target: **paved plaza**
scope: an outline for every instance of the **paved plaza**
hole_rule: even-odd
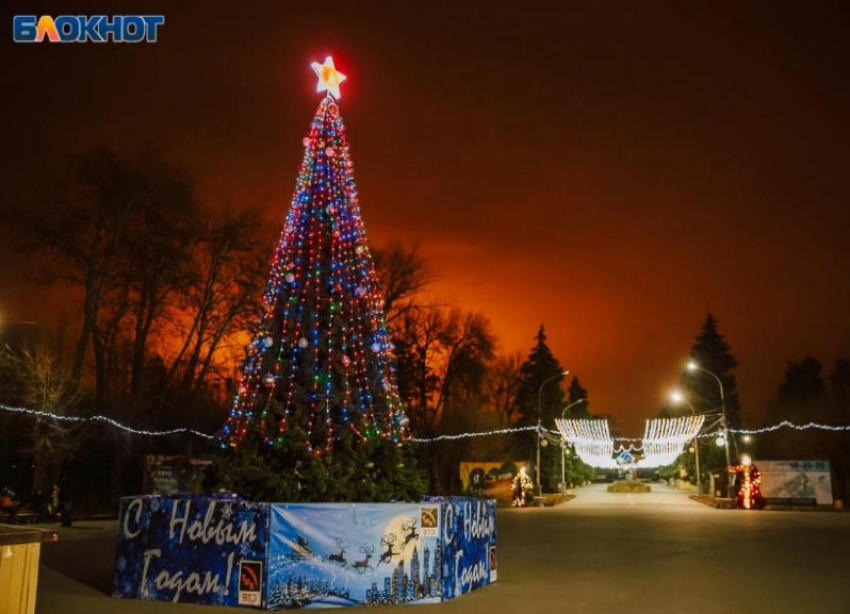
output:
[[[503,510],[498,516],[499,581],[492,586],[452,602],[436,605],[387,607],[385,611],[408,611],[417,614],[446,613],[493,614],[498,612],[600,614],[623,612],[634,614],[747,614],[765,612],[773,614],[848,614],[850,606],[850,514],[829,512],[752,512],[716,510],[690,500],[686,493],[655,483],[651,494],[608,494],[602,484],[579,489],[576,498],[555,508]],[[227,609],[165,603],[116,600],[109,597],[114,553],[115,522],[85,523],[61,533],[61,543],[44,545],[37,611],[42,614],[174,614],[234,612]]]

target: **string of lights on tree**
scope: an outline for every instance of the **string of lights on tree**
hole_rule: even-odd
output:
[[[303,141],[304,155],[287,219],[271,264],[271,271],[262,302],[263,309],[253,333],[224,432],[226,446],[236,448],[247,438],[256,437],[269,446],[281,445],[289,428],[297,427],[306,432],[308,449],[317,455],[331,451],[341,429],[353,431],[359,439],[382,438],[398,443],[409,438],[407,420],[397,389],[391,343],[385,321],[383,300],[361,215],[346,129],[339,111],[340,85],[345,79],[328,56],[324,64],[312,63],[318,79],[317,92],[327,92]]]

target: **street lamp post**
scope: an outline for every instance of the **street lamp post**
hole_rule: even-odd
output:
[[[694,437],[695,464],[697,495],[701,495],[701,480],[699,456],[699,432]],[[693,416],[697,415],[694,407],[686,397],[682,393],[675,391],[670,395],[670,399],[673,403],[678,404],[685,403],[690,410]]]
[[[567,451],[566,448],[566,443],[563,438],[560,443],[561,451],[561,477],[560,490],[561,494],[566,494],[565,469],[565,463]]]
[[[569,374],[569,370],[565,370],[550,377],[543,382],[539,388],[538,393],[538,417],[536,433],[536,452],[535,479],[538,496],[542,496],[541,475],[541,467],[540,454],[542,427],[542,393],[545,385],[556,378],[565,376]]]
[[[565,471],[566,441],[562,438],[560,443],[561,447],[561,493],[566,493],[565,476]],[[562,411],[561,419],[563,420],[568,410],[574,406],[581,403],[587,402],[587,399],[583,398],[575,401],[566,406]]]
[[[689,361],[686,366],[688,371],[693,372],[702,372],[707,374],[714,378],[719,387],[722,413],[722,424],[724,433],[726,464],[727,462],[727,477],[726,492],[727,498],[732,498],[732,492],[733,488],[730,470],[731,461],[729,427],[727,417],[724,388],[721,379],[714,373],[700,366],[694,361]]]

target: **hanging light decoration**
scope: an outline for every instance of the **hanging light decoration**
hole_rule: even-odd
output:
[[[614,451],[614,441],[610,436],[608,421],[603,419],[556,419],[556,425],[561,435],[575,450],[577,455],[585,464],[599,468],[613,468],[617,466],[613,457]]]
[[[671,465],[682,454],[685,444],[694,438],[702,428],[705,419],[704,415],[694,415],[686,417],[654,419],[647,421],[642,447],[645,456],[639,462],[640,467],[655,467]]]

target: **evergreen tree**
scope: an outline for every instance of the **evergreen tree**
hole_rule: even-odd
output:
[[[784,378],[777,389],[776,402],[773,409],[776,421],[787,420],[799,423],[814,422],[829,423],[831,413],[830,400],[825,393],[826,389],[820,361],[812,356],[806,356],[801,360],[787,362]],[[828,456],[835,439],[828,433],[813,431],[794,431],[790,430],[777,434],[771,434],[759,437],[759,449],[779,458],[798,459],[822,459]]]
[[[834,364],[834,371],[829,375],[830,389],[830,423],[845,424],[850,418],[850,361],[843,359],[838,359]],[[830,456],[834,478],[836,498],[841,498],[846,501],[850,494],[850,437],[832,437],[830,442],[832,449]]]
[[[570,383],[567,394],[567,403],[571,408],[567,416],[568,418],[583,419],[590,418],[588,394],[587,390],[580,384],[577,376],[573,376]],[[582,399],[585,402],[579,403]]]
[[[836,410],[837,416],[841,417],[850,416],[850,360],[844,359],[835,360],[833,373],[829,375],[830,391],[833,405]]]
[[[718,321],[710,312],[689,352],[689,357],[701,368],[714,373],[722,382],[725,395],[726,410],[730,428],[739,428],[741,424],[741,411],[738,396],[736,379],[733,372],[739,363],[731,353],[731,348],[719,331]],[[721,400],[719,387],[715,379],[706,373],[698,371],[694,372],[687,371],[682,374],[682,386],[689,392],[689,396],[698,411],[720,410]]]
[[[817,359],[811,356],[805,356],[801,361],[788,361],[784,382],[779,385],[777,399],[780,405],[790,418],[804,417],[813,404],[818,402],[824,393],[825,387],[822,375],[822,365]]]
[[[725,395],[726,412],[730,428],[741,428],[741,413],[737,389],[737,382],[733,372],[739,362],[732,356],[730,347],[719,330],[718,320],[709,312],[691,349],[688,357],[700,367],[716,375],[722,382]],[[720,390],[717,382],[710,374],[699,371],[685,371],[681,377],[681,386],[698,412],[719,412],[722,404]],[[715,445],[700,442],[700,461],[704,471],[726,466],[726,458],[724,449]],[[693,455],[686,450],[681,458],[691,475],[695,474]],[[688,412],[678,408],[668,408],[669,415],[680,416]],[[728,444],[735,446],[734,442]]]
[[[581,385],[577,376],[572,376],[567,393],[567,404],[570,408],[564,417],[570,419],[587,419],[592,418],[589,408],[588,391]],[[595,469],[587,465],[574,454],[567,454],[563,460],[564,464],[564,471],[567,489],[594,479]],[[582,403],[577,402],[584,399]]]
[[[324,66],[313,63],[321,84],[329,93],[319,106],[304,142],[305,152],[289,213],[271,264],[271,272],[229,417],[223,431],[230,454],[224,468],[224,481],[238,492],[255,497],[286,496],[286,500],[379,500],[419,498],[423,484],[408,450],[408,422],[398,393],[392,349],[384,313],[384,303],[361,216],[347,136],[337,101],[342,75],[336,71],[329,57]]]
[[[544,428],[554,428],[554,420],[560,417],[565,404],[565,396],[561,386],[564,377],[563,368],[546,343],[545,328],[541,325],[535,338],[536,342],[528,357],[520,368],[520,384],[517,394],[517,405],[520,417],[519,424],[523,426],[536,426],[539,419]],[[541,483],[544,490],[555,491],[560,480],[559,458],[561,450],[556,446],[546,446],[541,448]],[[522,434],[522,439],[518,447],[525,457],[532,461],[536,446],[536,434]]]

